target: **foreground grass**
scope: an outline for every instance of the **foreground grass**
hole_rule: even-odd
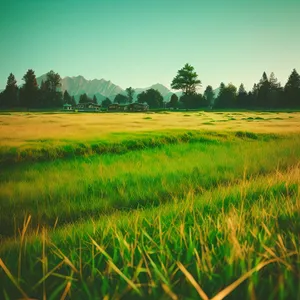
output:
[[[92,216],[96,218],[104,214],[119,210],[127,210],[139,207],[150,207],[184,198],[191,193],[200,194],[215,187],[236,182],[244,176],[248,177],[283,170],[297,163],[300,157],[300,137],[294,136],[277,138],[271,135],[266,142],[265,136],[255,136],[255,141],[251,138],[231,136],[232,139],[223,140],[221,133],[221,137],[212,137],[201,143],[197,142],[186,144],[168,145],[155,149],[149,149],[131,152],[121,155],[106,155],[49,162],[30,164],[24,164],[8,167],[1,172],[0,179],[0,232],[1,236],[17,236],[25,217],[31,214],[32,218],[30,230],[37,230],[42,226],[59,226]]]
[[[159,207],[133,211],[129,213],[119,212],[101,218],[49,231],[44,230],[38,235],[27,235],[24,230],[20,238],[5,243],[0,252],[2,266],[0,288],[4,299],[26,297],[55,299],[59,298],[86,299],[132,299],[140,297],[147,299],[186,299],[207,298],[221,299],[228,294],[228,299],[298,299],[300,295],[299,281],[300,263],[299,234],[300,230],[299,215],[300,208],[299,195],[300,171],[299,166],[286,171],[248,179],[243,179],[234,184],[213,189],[197,197],[192,193],[185,198]]]
[[[108,151],[100,156],[85,152],[63,159],[30,162],[26,161],[1,166],[0,182],[0,299],[34,298],[39,299],[134,299],[138,298],[153,299],[222,299],[226,296],[231,299],[300,299],[300,259],[300,205],[299,198],[300,168],[300,137],[295,135],[258,134],[241,132],[192,132],[159,133],[146,137],[138,136],[134,139],[124,139],[105,145],[110,149],[122,149],[122,151]]]

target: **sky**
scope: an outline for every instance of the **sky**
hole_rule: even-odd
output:
[[[0,89],[5,87],[8,75],[12,72],[16,77],[18,84],[22,84],[22,77],[28,69],[33,69],[38,77],[52,69],[63,77],[83,75],[86,79],[102,78],[109,80],[123,88],[130,87],[147,87],[157,82],[169,87],[178,70],[188,63],[195,67],[204,88],[209,84],[216,88],[221,82],[239,85],[242,81],[247,89],[251,89],[254,83],[259,81],[264,71],[268,74],[273,71],[283,85],[294,67],[300,72],[300,0],[136,0],[1,0],[0,9]]]

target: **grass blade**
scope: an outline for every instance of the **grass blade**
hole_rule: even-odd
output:
[[[198,293],[201,298],[201,299],[205,300],[209,300],[208,296],[206,294],[199,285],[193,277],[183,265],[179,262],[177,262],[177,264],[179,268],[194,287]]]
[[[28,300],[30,299],[22,289],[18,283],[9,270],[4,263],[0,257],[0,266],[4,271],[8,277],[12,282],[15,286],[20,292],[24,298],[24,299]]]
[[[113,262],[111,257],[107,254],[105,250],[100,246],[91,238],[92,243],[96,246],[96,247],[108,260],[109,265],[110,265],[115,272],[127,282],[129,286],[130,286],[140,295],[142,294],[134,282],[127,277]]]
[[[267,261],[259,263],[258,265],[246,273],[238,279],[224,289],[211,299],[212,300],[221,300],[225,298],[227,296],[234,290],[244,281],[250,277],[253,273],[257,272],[264,267],[274,262],[278,261],[278,259],[272,259]]]
[[[66,297],[71,287],[71,281],[68,281],[64,291],[60,299],[60,300],[64,300]]]
[[[178,298],[176,294],[174,294],[174,293],[169,287],[169,286],[163,283],[162,282],[162,287],[166,294],[173,300],[177,300]]]

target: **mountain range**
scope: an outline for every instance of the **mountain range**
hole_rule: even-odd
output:
[[[64,92],[66,89],[72,97],[73,95],[78,103],[81,94],[85,93],[91,98],[95,95],[100,104],[105,98],[109,98],[112,102],[117,94],[121,94],[126,95],[126,91],[119,86],[111,82],[104,79],[100,79],[87,80],[82,75],[70,77],[68,76],[62,78],[61,84],[61,90]],[[159,83],[157,83],[145,88],[134,88],[135,92],[133,98],[135,102],[137,99],[137,95],[151,88],[158,90],[164,98],[164,101],[169,101],[173,93],[173,92],[163,85]],[[37,77],[37,82],[40,87],[42,81],[45,81],[47,77],[45,73],[44,75]],[[213,90],[216,98],[219,92],[219,88]],[[175,92],[175,93],[179,98],[182,94],[182,92]],[[0,88],[0,92],[2,91]]]
[[[70,95],[75,97],[76,101],[78,101],[81,94],[86,93],[90,97],[96,96],[99,103],[106,98],[106,97],[113,101],[117,94],[122,94],[126,95],[126,91],[119,86],[111,82],[104,79],[98,79],[88,80],[83,77],[84,76],[68,77],[69,76],[62,78],[61,84],[61,90],[64,92],[66,89]],[[169,101],[170,98],[173,92],[163,85],[159,83],[157,83],[149,87],[143,88],[134,88],[135,92],[133,101],[137,100],[137,95],[146,90],[152,88],[158,90],[163,96],[165,101]],[[46,81],[46,74],[36,78],[39,86],[42,81]],[[175,93],[180,96],[182,92]]]

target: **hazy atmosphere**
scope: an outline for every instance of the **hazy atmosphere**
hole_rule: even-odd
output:
[[[265,70],[268,74],[273,71],[283,84],[293,68],[300,69],[300,41],[299,37],[300,19],[300,1],[295,0],[279,1],[264,0],[245,1],[157,0],[148,1],[132,0],[89,0],[85,1],[71,0],[54,0],[50,2],[42,0],[16,0],[1,2],[0,19],[1,50],[0,61],[0,89],[5,87],[7,75],[11,72],[15,75],[19,85],[27,69],[32,68],[38,77],[52,69],[59,73],[62,77],[82,75],[87,79],[102,78],[110,80],[124,89],[128,86],[139,87],[147,87],[158,82],[170,88],[170,81],[178,67],[187,62],[193,64],[204,86],[209,84],[216,88],[222,82],[238,85],[242,82],[249,91]]]

